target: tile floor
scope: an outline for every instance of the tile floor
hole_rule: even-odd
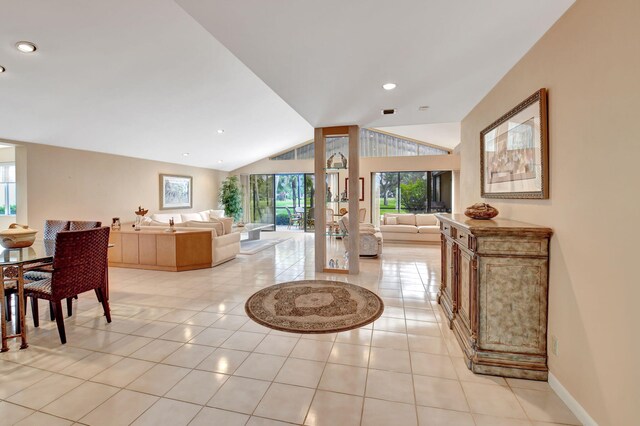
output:
[[[244,302],[251,293],[274,283],[305,278],[327,278],[314,272],[312,236],[292,233],[291,239],[252,256],[244,256],[212,269],[179,273],[118,269],[110,270],[113,323],[107,325],[92,294],[84,293],[74,307],[74,316],[66,320],[68,344],[62,346],[43,302],[41,328],[30,328],[30,348],[20,352],[15,341],[11,351],[0,355],[0,424],[39,425],[161,425],[268,425],[291,424],[320,425],[535,425],[580,423],[545,383],[476,375],[467,370],[452,332],[443,324],[440,308],[435,301],[439,280],[439,247],[386,245],[381,260],[362,260],[360,276],[336,276],[376,291],[386,302],[385,314],[372,325],[353,331],[327,335],[299,335],[274,331],[251,322],[244,313]]]

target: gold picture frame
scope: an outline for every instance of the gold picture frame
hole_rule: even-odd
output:
[[[480,153],[481,197],[486,198],[521,199],[549,199],[549,163],[548,140],[547,90],[543,87],[480,132]]]

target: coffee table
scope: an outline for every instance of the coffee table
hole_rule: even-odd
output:
[[[246,235],[246,238],[242,238],[242,241],[252,241],[260,239],[260,232],[263,230],[274,230],[274,224],[254,223],[248,223],[243,227],[235,227],[233,232],[240,232],[243,236]]]

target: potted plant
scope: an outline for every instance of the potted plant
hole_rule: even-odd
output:
[[[243,196],[238,177],[236,176],[229,176],[224,180],[220,189],[219,197],[220,203],[224,207],[225,216],[233,218],[236,223],[242,218],[242,202]]]

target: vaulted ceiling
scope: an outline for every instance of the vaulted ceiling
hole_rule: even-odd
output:
[[[461,0],[453,1],[425,0],[275,1],[253,0],[112,0],[108,2],[68,0],[0,0],[0,65],[7,70],[0,74],[0,139],[41,143],[206,167],[231,170],[312,138],[312,127],[354,123],[367,127],[407,126],[459,121],[570,6],[574,0]],[[32,40],[39,48],[34,54],[23,54],[14,48],[18,40]],[[380,87],[385,82],[397,82],[398,87],[389,93]],[[395,116],[381,116],[380,108],[398,108]],[[423,105],[430,106],[426,111],[417,111]]]

